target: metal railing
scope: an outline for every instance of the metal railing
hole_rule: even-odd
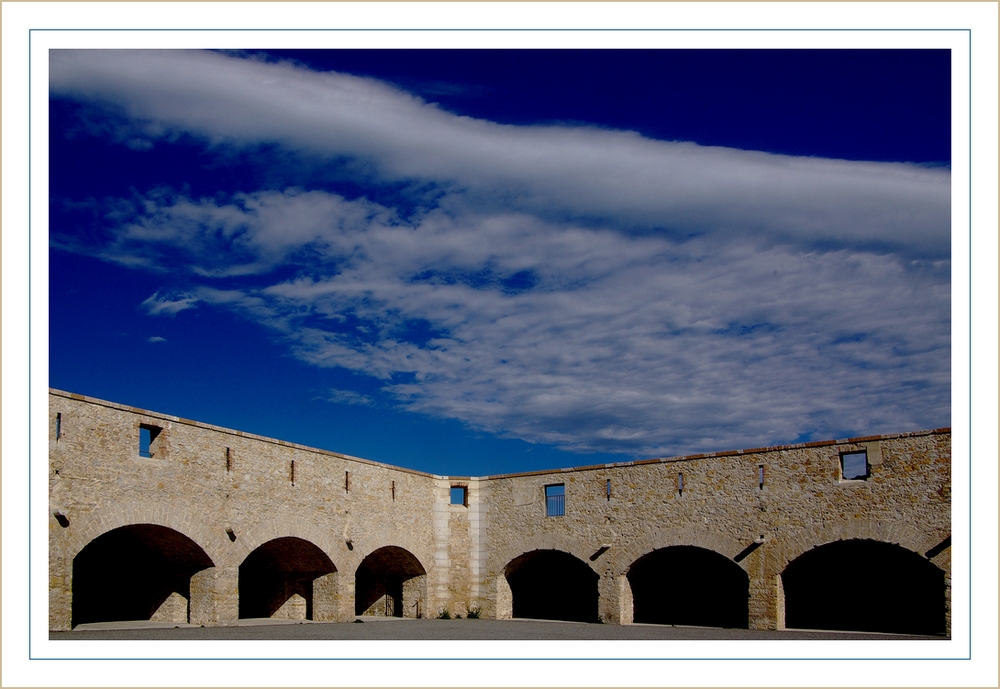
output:
[[[546,497],[546,516],[564,516],[565,512],[565,495],[550,495]]]

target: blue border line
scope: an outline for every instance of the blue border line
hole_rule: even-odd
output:
[[[536,33],[543,32],[580,33],[628,32],[669,33],[714,32],[718,33],[779,32],[805,33],[810,32],[901,32],[916,33],[939,32],[963,32],[967,34],[968,58],[968,107],[969,111],[968,150],[968,209],[968,271],[968,329],[969,345],[968,378],[970,382],[968,408],[972,409],[972,288],[972,30],[968,28],[876,29],[825,28],[821,29],[653,29],[605,28],[591,29],[533,28],[409,29],[405,28],[247,29],[184,29],[176,28],[100,29],[57,28],[55,29],[28,29],[28,153],[28,300],[29,304],[28,325],[28,566],[28,660],[102,661],[113,660],[173,660],[236,661],[253,660],[272,661],[281,660],[304,661],[314,660],[359,661],[483,661],[498,660],[539,661],[761,661],[810,660],[931,661],[972,659],[972,530],[972,418],[970,412],[968,421],[969,463],[969,537],[968,560],[969,593],[968,648],[966,658],[936,657],[905,658],[895,657],[863,658],[839,657],[725,657],[687,658],[665,657],[601,657],[585,658],[563,657],[530,658],[510,657],[455,657],[427,658],[386,657],[356,658],[329,657],[249,658],[217,657],[208,658],[132,657],[104,657],[82,658],[64,657],[36,658],[31,655],[32,636],[31,629],[32,580],[31,533],[32,498],[31,481],[32,440],[31,436],[32,390],[31,338],[32,296],[31,288],[32,184],[31,50],[32,34],[36,32],[269,32],[338,32],[513,32]]]

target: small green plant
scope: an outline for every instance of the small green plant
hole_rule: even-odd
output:
[[[451,615],[447,607],[442,608],[438,616],[438,619],[447,620],[451,620]]]
[[[360,619],[356,619],[355,618],[354,623],[364,623],[364,621]]]
[[[481,614],[482,610],[480,606],[476,606],[472,608],[467,608],[467,619],[480,619]]]

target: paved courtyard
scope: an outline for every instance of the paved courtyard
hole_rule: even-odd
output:
[[[941,638],[867,633],[795,630],[771,631],[637,624],[625,626],[522,619],[506,620],[464,619],[460,620],[368,618],[354,623],[323,623],[268,620],[242,620],[235,626],[206,628],[150,622],[115,622],[81,625],[70,632],[50,632],[50,640],[394,640],[739,640],[838,640],[925,639],[932,641]]]

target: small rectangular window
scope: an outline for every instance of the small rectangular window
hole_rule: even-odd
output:
[[[59,440],[61,436],[61,413],[57,413],[56,417],[56,421],[55,432],[56,440]]]
[[[765,470],[764,465],[758,465],[758,475],[759,489],[762,490],[764,486],[764,482]]]
[[[677,482],[677,486],[678,496],[683,495],[684,485],[683,474],[678,472]]]
[[[139,430],[139,456],[147,458],[153,458],[156,452],[156,440],[162,430],[158,427],[141,423]]]
[[[558,484],[545,486],[546,512],[547,517],[565,516],[565,488],[564,484]]]
[[[869,468],[866,451],[845,453],[841,455],[842,480],[866,480],[869,476]]]
[[[464,486],[452,486],[450,490],[450,504],[466,506],[467,504],[467,488]]]
[[[606,483],[606,498],[609,502],[610,501],[611,493],[611,480],[607,478]]]

